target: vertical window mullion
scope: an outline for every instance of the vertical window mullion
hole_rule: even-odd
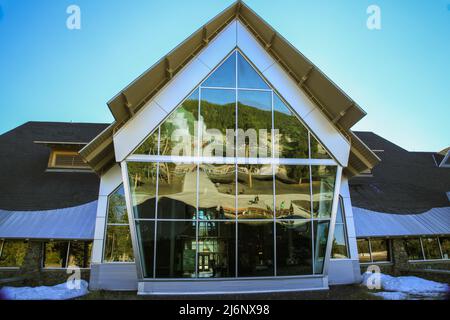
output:
[[[277,267],[277,232],[276,227],[277,227],[276,204],[276,187],[275,178],[276,174],[275,169],[275,161],[272,162],[272,167],[273,189],[273,243],[274,265],[274,276],[277,276],[278,272]],[[271,124],[272,124],[271,133],[272,146],[271,155],[271,159],[275,160],[275,143],[274,120],[274,93],[271,89],[271,115],[272,119]]]
[[[42,259],[41,260],[41,268],[45,268],[46,254],[46,242],[42,242],[41,247],[41,255]]]
[[[311,236],[312,256],[312,273],[315,274],[315,243],[314,226],[314,222],[313,203],[313,199],[312,178],[312,166],[310,165],[308,166],[309,174],[310,195],[310,211],[311,219],[310,217]],[[308,135],[308,142],[309,140],[309,133]]]
[[[239,239],[238,206],[238,194],[239,196],[238,187],[238,165],[237,161],[238,153],[238,104],[239,104],[238,99],[239,99],[238,90],[239,85],[238,84],[239,79],[238,78],[238,56],[237,51],[234,52],[235,58],[235,101],[235,149],[235,208],[235,228],[236,232],[235,237],[235,277],[239,277],[239,265],[238,261],[239,257],[238,252],[239,248],[238,244]]]
[[[440,251],[441,257],[441,259],[444,259],[444,257],[441,244],[440,239],[438,236],[437,239]]]
[[[155,210],[154,231],[154,243],[153,264],[153,273],[152,278],[156,279],[156,272],[157,252],[157,242],[158,222],[158,208],[159,188],[159,170],[160,166],[159,162],[155,165],[157,165],[156,176],[156,185],[155,206]],[[160,134],[159,132],[158,145],[159,147],[160,141]],[[139,249],[139,253],[140,255],[140,251]],[[142,265],[142,260],[141,263]]]
[[[372,249],[371,243],[371,239],[369,238],[367,238],[369,246],[370,261],[373,262]]]
[[[199,202],[199,180],[200,168],[200,164],[197,164],[196,188],[196,244],[195,265],[195,278],[199,278],[198,268],[199,262],[198,264],[199,252]]]
[[[67,269],[69,264],[69,258],[70,250],[70,246],[71,242],[69,240],[67,247],[66,259],[65,263],[65,267],[62,267]]]
[[[422,255],[422,259],[420,260],[426,260],[426,257],[423,245],[422,237],[419,237],[419,239],[421,247]]]
[[[197,168],[197,175],[196,198],[197,196],[196,203],[196,243],[195,266],[195,274],[198,279],[199,276],[198,271],[199,265],[198,261],[199,257],[199,221],[199,183],[200,167],[201,163],[198,161]],[[202,89],[200,86],[199,91],[198,113],[197,130],[197,157],[201,158],[202,154],[202,148],[201,150],[202,142],[202,133],[201,129],[204,123],[200,124],[201,114]]]

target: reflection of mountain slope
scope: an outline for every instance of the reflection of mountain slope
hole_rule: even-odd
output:
[[[235,129],[235,104],[227,104],[223,105],[215,104],[203,100],[200,105],[202,105],[201,114],[207,123],[209,129],[216,128]],[[272,128],[272,116],[271,111],[262,110],[256,107],[246,105],[239,103],[239,116],[238,120],[240,129],[246,130],[252,128]],[[300,133],[303,128],[301,128],[299,121],[284,113],[277,112],[280,124],[280,131],[287,133],[292,134],[298,131]],[[184,106],[186,110],[193,111],[197,107],[193,105],[191,106]]]

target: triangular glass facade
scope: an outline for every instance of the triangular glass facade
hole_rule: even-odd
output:
[[[147,279],[265,277],[322,274],[327,249],[337,172],[337,166],[325,149],[292,109],[239,50],[235,50],[189,95],[135,151],[133,155],[148,156],[131,158],[127,164],[130,200],[133,211],[133,225],[137,239],[142,277]]]

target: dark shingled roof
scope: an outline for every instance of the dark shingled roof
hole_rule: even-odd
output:
[[[0,209],[7,210],[21,210],[25,211],[38,210],[49,210],[76,206],[97,200],[99,187],[99,178],[95,173],[71,172],[46,172],[50,153],[50,149],[45,145],[33,143],[36,141],[67,142],[87,143],[107,127],[104,124],[35,122],[28,122],[0,136]]]
[[[380,212],[393,213],[421,213],[437,207],[449,207],[450,203],[446,193],[450,191],[450,169],[438,167],[443,157],[437,153],[427,152],[410,152],[371,132],[354,132],[358,137],[373,150],[384,150],[384,152],[375,152],[382,160],[372,171],[373,177],[355,177],[350,180],[350,189],[353,206]]]

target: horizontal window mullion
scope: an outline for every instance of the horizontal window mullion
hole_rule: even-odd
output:
[[[308,165],[317,166],[321,165],[332,166],[337,166],[337,164],[334,160],[328,159],[298,159],[264,158],[222,157],[200,157],[178,156],[163,156],[141,155],[132,155],[127,158],[127,162],[144,162],[167,163],[184,163],[207,164],[249,164],[262,165],[266,164],[287,165]]]

